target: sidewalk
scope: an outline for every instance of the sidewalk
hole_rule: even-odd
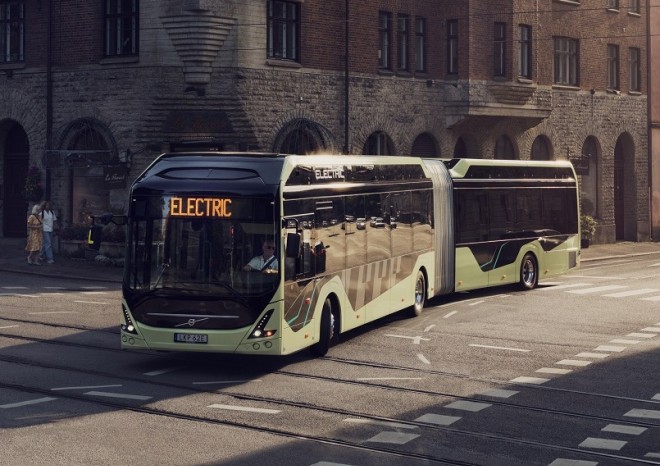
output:
[[[0,242],[0,271],[44,276],[63,277],[70,279],[102,281],[121,283],[123,271],[122,267],[110,266],[92,260],[72,259],[59,256],[55,256],[55,264],[50,265],[44,264],[40,266],[28,265],[27,260],[27,255],[24,250],[25,244],[25,239],[3,238]],[[581,251],[581,262],[587,262],[619,257],[631,257],[645,255],[657,255],[660,262],[660,243],[652,242],[637,243],[633,242],[617,242],[619,243],[593,245]]]

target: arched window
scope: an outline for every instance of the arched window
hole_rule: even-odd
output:
[[[467,147],[465,142],[463,138],[459,137],[455,145],[453,157],[456,158],[466,158],[467,156]]]
[[[504,160],[515,160],[515,152],[513,144],[508,136],[502,134],[497,140],[495,146],[494,158]]]
[[[370,135],[366,142],[363,150],[363,154],[368,155],[395,155],[394,145],[390,137],[385,132],[377,131]]]
[[[273,149],[276,152],[291,154],[304,155],[322,151],[333,151],[332,137],[327,129],[321,125],[313,121],[303,118],[299,118],[291,121],[285,125],[279,133],[275,141]]]

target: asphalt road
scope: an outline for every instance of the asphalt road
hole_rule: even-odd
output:
[[[67,279],[0,273],[0,465],[70,464],[249,465],[419,465],[434,464],[578,466],[660,464],[660,257],[650,255],[597,261],[528,293],[503,287],[434,300],[421,316],[413,320],[397,314],[350,334],[324,358],[312,359],[306,352],[284,358],[254,358],[220,355],[121,352],[118,348],[120,285],[106,282],[81,282]]]

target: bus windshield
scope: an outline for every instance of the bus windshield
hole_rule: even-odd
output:
[[[275,223],[274,203],[272,198],[233,198],[174,196],[133,196],[132,213],[129,217],[129,250],[126,267],[125,287],[136,292],[158,291],[182,294],[225,296],[239,301],[243,298],[261,296],[274,290],[279,281],[277,229]],[[246,267],[256,257],[260,267]],[[270,253],[274,253],[274,258],[270,259]]]

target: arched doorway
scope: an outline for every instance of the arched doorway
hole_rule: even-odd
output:
[[[393,142],[387,133],[378,130],[370,135],[366,142],[363,150],[363,154],[368,155],[395,155],[395,151]]]
[[[431,134],[427,133],[421,133],[415,140],[413,144],[412,151],[412,155],[420,157],[428,157],[433,158],[438,157],[437,145],[435,139]]]
[[[313,121],[303,118],[299,118],[291,121],[282,128],[275,139],[273,150],[280,153],[289,154],[306,155],[325,151],[334,152],[335,146],[331,133],[323,126]]]
[[[18,123],[12,122],[5,139],[4,144],[3,186],[0,191],[3,196],[3,236],[8,237],[21,238],[26,237],[26,218],[28,205],[23,193],[25,177],[29,167],[29,144],[27,136],[24,130]]]
[[[512,142],[510,138],[505,135],[501,135],[497,140],[495,145],[494,156],[495,159],[506,160],[515,160],[515,150]]]
[[[600,216],[598,197],[599,181],[600,176],[599,171],[600,146],[597,140],[593,135],[586,138],[582,147],[581,158],[588,160],[588,171],[582,174],[580,192],[581,196],[580,198],[582,213],[596,217]]]
[[[546,161],[551,160],[551,156],[550,145],[548,138],[540,134],[534,141],[532,145],[531,152],[530,156],[531,160]]]
[[[624,132],[617,140],[614,152],[614,204],[615,228],[616,240],[637,241],[636,220],[636,188],[634,164],[635,157],[634,150],[634,144],[630,135]]]

